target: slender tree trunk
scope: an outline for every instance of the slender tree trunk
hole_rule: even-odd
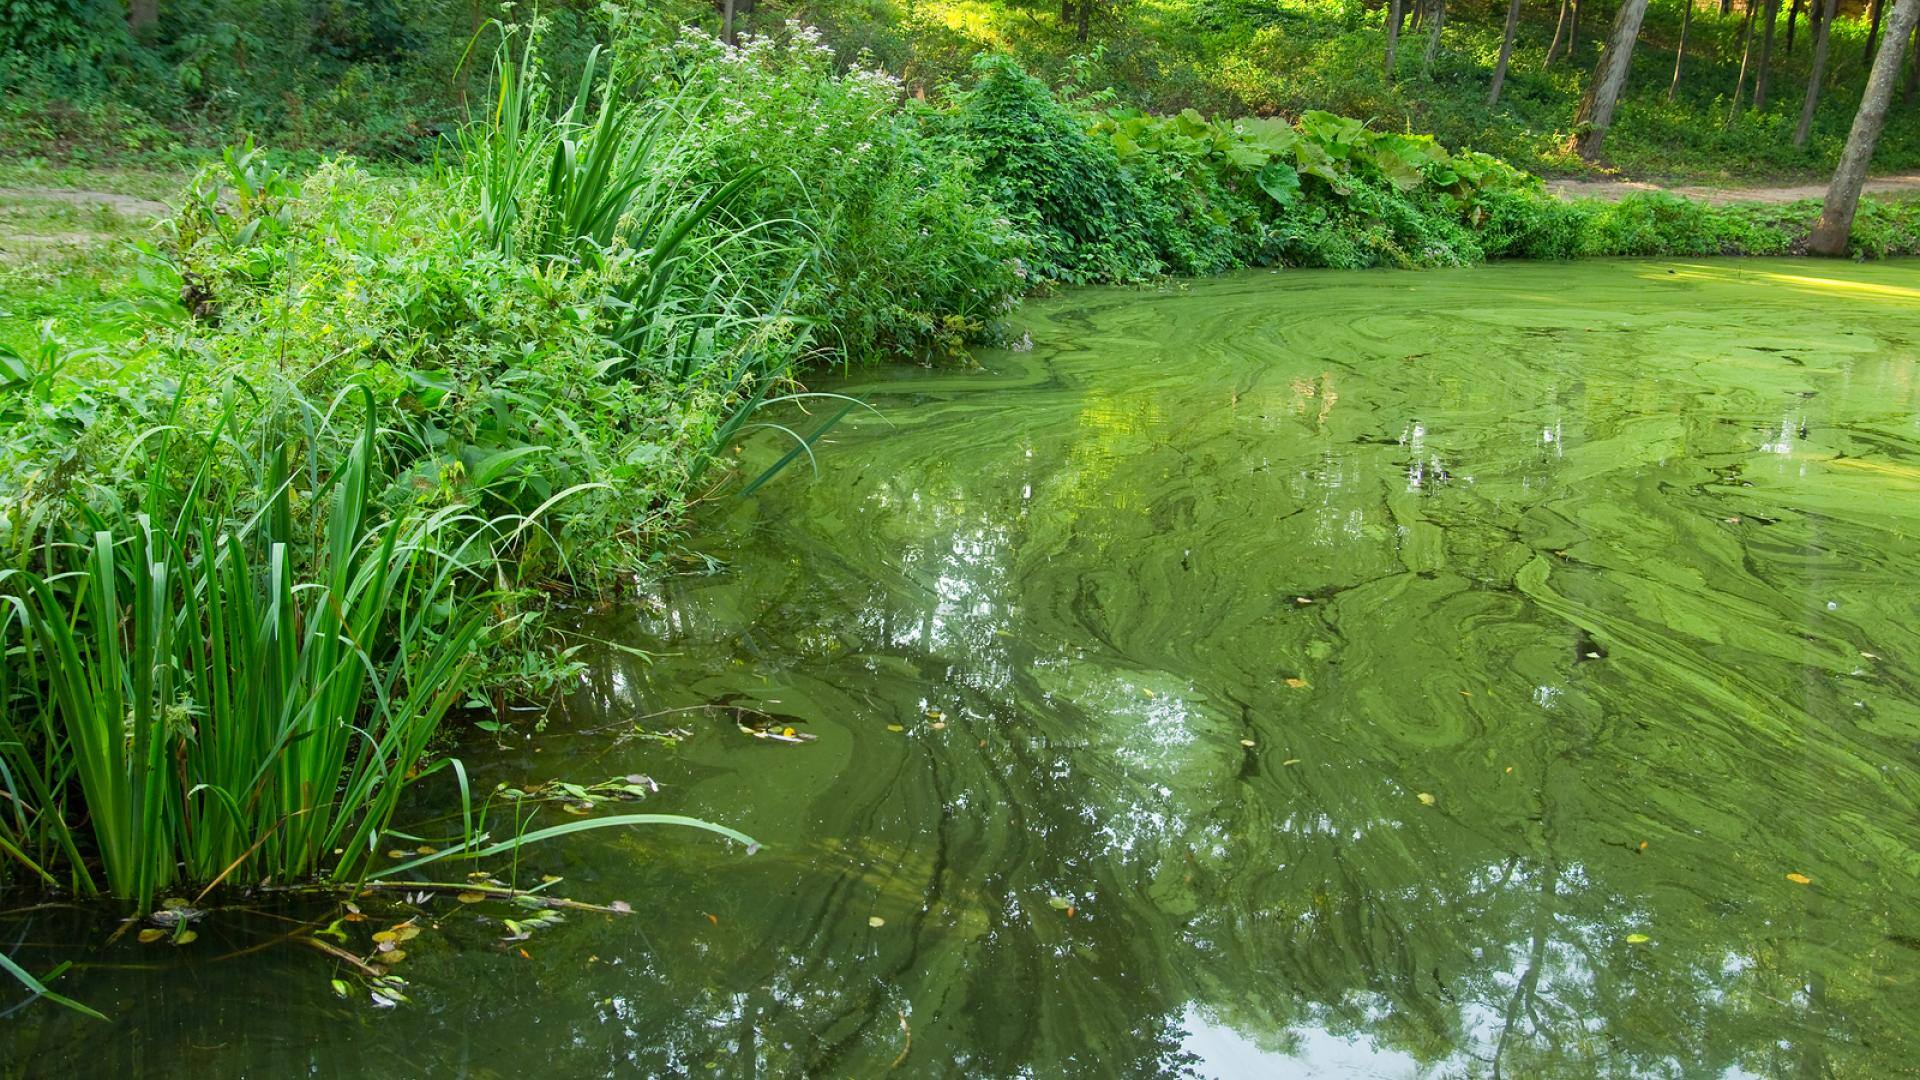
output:
[[[1737,76],[1727,119],[1730,123],[1738,111],[1742,91],[1744,87],[1752,52],[1754,27],[1757,10],[1752,0],[1748,0],[1745,14],[1741,63]]]
[[[1509,65],[1518,20],[1523,0],[1510,0],[1504,31],[1503,38],[1491,84],[1488,101],[1489,107],[1497,105]]]
[[[1804,148],[1808,140],[1828,56],[1830,40],[1830,26],[1836,12],[1837,0],[1826,0],[1819,10],[1819,16],[1814,32],[1813,57],[1801,116],[1792,141],[1795,148]]]
[[[1432,69],[1445,19],[1445,0],[1429,0],[1431,17],[1428,32],[1428,38],[1422,57],[1422,78],[1430,78]]]
[[[1627,80],[1633,50],[1649,0],[1623,0],[1575,119],[1576,126],[1586,125],[1575,146],[1581,156],[1591,160],[1599,158],[1621,92]]]
[[[1875,48],[1878,41],[1882,20],[1884,0],[1872,0],[1870,10],[1870,32],[1862,56],[1862,65],[1865,66],[1870,63],[1875,54]]]
[[[1669,102],[1673,101],[1680,83],[1692,13],[1694,6],[1694,0],[1685,0],[1682,26],[1677,49],[1673,74],[1667,98]]]
[[[158,12],[158,0],[130,0],[127,18],[128,27],[137,35],[157,24]]]
[[[1836,257],[1846,255],[1852,221],[1876,144],[1884,125],[1887,108],[1898,76],[1904,44],[1920,20],[1920,0],[1896,0],[1884,47],[1875,56],[1864,94],[1839,163],[1827,193],[1821,218],[1808,242],[1809,253]]]
[[[1795,37],[1796,21],[1802,7],[1803,0],[1791,0],[1787,25],[1786,42],[1786,52],[1789,58],[1792,54]]]
[[[1904,97],[1909,107],[1920,99],[1920,26],[1916,26],[1915,31],[1911,34],[1914,56],[1907,66],[1907,77]]]
[[[1385,25],[1385,47],[1383,68],[1385,77],[1389,82],[1393,81],[1396,73],[1396,56],[1400,25],[1403,15],[1402,0],[1390,0]]]
[[[1732,0],[1721,0],[1719,15],[1723,18],[1730,14],[1732,4]]]
[[[1544,61],[1543,67],[1551,66],[1561,47],[1564,29],[1567,23],[1571,4],[1571,0],[1561,0],[1555,31]]]
[[[1090,10],[1094,0],[1078,0],[1077,9],[1077,20],[1076,39],[1080,44],[1089,41],[1089,32]]]
[[[1765,111],[1770,83],[1771,57],[1778,18],[1780,0],[1767,0],[1764,15],[1766,23],[1759,63],[1754,85],[1753,108],[1755,112]]]
[[[723,26],[723,41],[729,46],[736,45],[735,24],[735,0],[722,0]]]
[[[1061,0],[1060,19],[1061,26],[1073,25],[1073,0]]]
[[[1567,54],[1570,59],[1575,59],[1577,52],[1577,41],[1583,8],[1582,0],[1571,0],[1571,13],[1569,29]]]

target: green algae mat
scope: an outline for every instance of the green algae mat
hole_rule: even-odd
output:
[[[669,830],[584,834],[494,871],[523,885],[561,874],[568,896],[632,904],[630,918],[578,912],[522,937],[512,905],[423,896],[383,913],[427,928],[407,942],[410,1003],[389,1011],[333,994],[328,956],[265,944],[289,928],[267,915],[209,913],[194,949],[147,950],[69,912],[10,914],[0,926],[38,969],[75,957],[59,989],[115,1016],[111,1028],[47,1007],[0,1023],[6,1074],[541,1076],[1897,1076],[1920,1061],[1920,265],[1709,261],[1510,265],[1427,273],[1259,273],[1162,289],[1070,291],[1019,312],[1025,348],[980,354],[976,370],[882,369],[827,387],[871,402],[816,445],[817,465],[705,509],[687,545],[717,563],[582,621],[589,644],[580,690],[538,736],[461,747],[476,787],[562,793],[495,811],[545,824],[639,804],[734,825],[766,844],[756,855]],[[771,432],[744,448],[749,467],[786,451]]]

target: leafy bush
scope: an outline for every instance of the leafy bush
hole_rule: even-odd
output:
[[[973,157],[985,195],[1005,210],[1033,244],[1028,258],[1034,275],[1043,279],[1072,283],[1141,280],[1164,270],[1139,208],[1150,198],[1122,168],[1110,145],[1087,134],[1085,120],[1056,98],[1049,89],[1005,56],[987,55],[976,64],[976,84],[954,96],[954,106],[939,127],[942,139],[955,151]]]

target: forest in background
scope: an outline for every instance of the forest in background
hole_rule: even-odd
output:
[[[1077,101],[1214,115],[1295,117],[1311,108],[1361,118],[1378,130],[1431,134],[1448,146],[1469,146],[1546,175],[1615,171],[1632,177],[1746,184],[1781,178],[1825,178],[1846,139],[1887,6],[1876,0],[1843,0],[1829,10],[1820,0],[1651,1],[1605,150],[1586,161],[1573,148],[1584,94],[1619,6],[1604,0],[1408,0],[1404,5],[1352,0],[745,0],[647,5],[559,0],[519,10],[545,20],[552,70],[575,71],[595,39],[641,33],[662,41],[690,22],[716,33],[774,32],[791,19],[818,27],[846,63],[859,59],[900,76],[906,93],[936,100],[967,81],[970,60],[983,51],[1003,52]],[[0,0],[0,155],[59,163],[163,165],[202,160],[210,149],[250,134],[280,150],[341,151],[381,160],[428,161],[485,92],[486,71],[469,49],[494,7],[471,0],[137,0],[130,12],[124,0]],[[1876,159],[1884,172],[1920,165],[1920,66],[1908,63]],[[1496,102],[1490,93],[1509,27],[1512,44]],[[1389,13],[1399,14],[1393,69],[1386,69]],[[1810,87],[1818,100],[1799,136]]]

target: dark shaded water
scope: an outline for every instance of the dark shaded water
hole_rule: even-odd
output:
[[[632,918],[586,914],[504,943],[509,906],[432,898],[404,965],[414,1003],[389,1012],[333,996],[327,958],[285,945],[234,956],[295,924],[215,911],[190,948],[114,943],[87,916],[54,908],[0,919],[6,942],[36,970],[87,946],[60,988],[114,1015],[111,1027],[40,1006],[0,1024],[6,1075],[171,1075],[1264,1076],[1882,1076],[1914,1074],[1920,1048],[1920,267],[1751,261],[1503,266],[1455,272],[1249,275],[1162,292],[1080,291],[1026,309],[1034,350],[981,356],[982,372],[884,371],[854,386],[886,415],[843,423],[818,464],[705,514],[691,545],[726,564],[587,621],[586,631],[658,654],[597,653],[584,689],[536,742],[463,751],[481,787],[647,774],[663,786],[640,805],[741,827],[767,845],[754,856],[690,830],[586,834],[533,852],[516,879],[562,873],[568,896],[632,902]],[[346,929],[352,948],[414,909],[389,903]],[[741,718],[818,737],[796,746],[741,733]],[[677,744],[620,736],[675,727],[691,733]]]

